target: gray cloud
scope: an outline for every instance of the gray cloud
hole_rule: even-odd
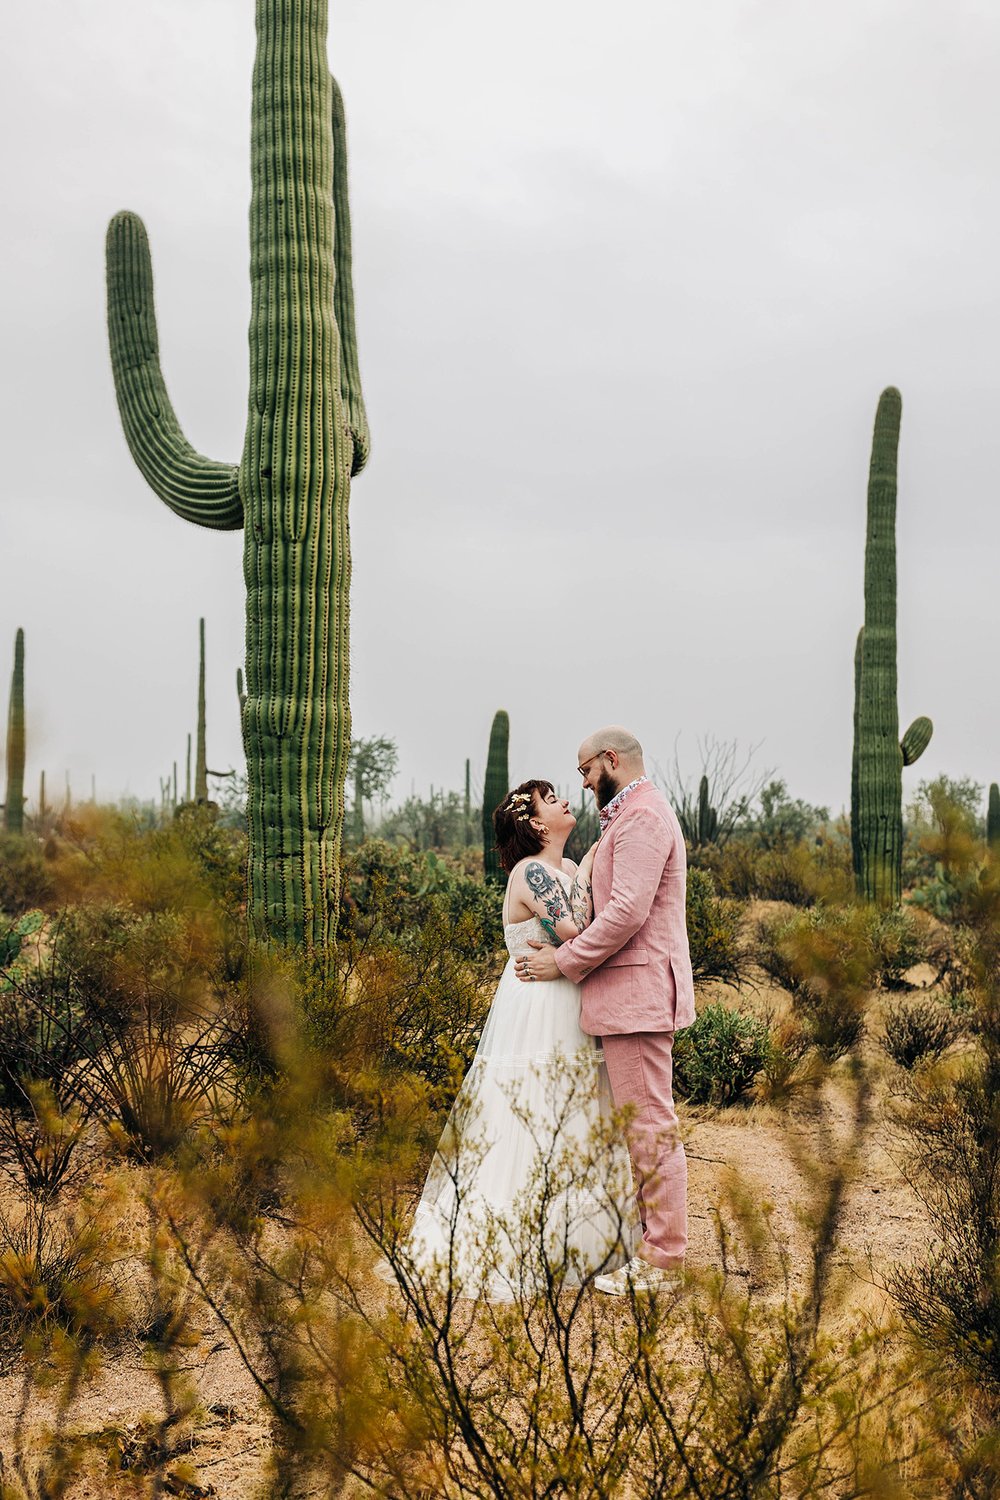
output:
[[[570,779],[578,737],[599,721],[626,720],[662,761],[706,732],[757,742],[798,793],[840,807],[848,796],[853,642],[861,616],[865,484],[872,417],[880,388],[898,383],[904,398],[899,515],[901,718],[931,713],[936,737],[916,772],[1000,777],[1000,705],[991,689],[997,465],[995,87],[1000,18],[984,4],[856,0],[834,7],[713,0],[694,8],[632,0],[615,7],[516,0],[501,11],[445,0],[364,4],[334,6],[330,52],[346,95],[351,135],[358,320],[375,451],[354,492],[353,699],[357,730],[399,737],[402,789],[460,783],[465,755],[481,768],[493,709],[512,713],[512,772]],[[0,108],[21,150],[9,160],[2,279],[5,484],[0,498],[6,573],[0,645],[23,623],[28,639],[30,770],[152,794],[193,725],[198,614],[208,617],[210,761],[235,765],[241,757],[233,677],[242,652],[241,543],[181,524],[145,489],[120,436],[104,336],[102,237],[109,214],[126,205],[144,213],[152,239],[165,374],[190,439],[218,458],[240,454],[246,391],[248,130],[252,27],[245,2],[40,4],[5,18],[7,70]]]

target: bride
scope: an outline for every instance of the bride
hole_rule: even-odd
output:
[[[459,1294],[506,1302],[553,1285],[578,1285],[592,1274],[625,1264],[632,1256],[635,1228],[630,1163],[622,1131],[613,1120],[611,1097],[600,1045],[579,1028],[579,986],[563,977],[526,986],[515,975],[515,963],[532,939],[556,945],[582,931],[594,917],[590,877],[596,844],[576,867],[562,852],[577,819],[547,781],[531,780],[514,789],[495,810],[493,820],[500,862],[509,874],[503,914],[507,960],[478,1047],[433,1158],[409,1234],[396,1248],[399,1271],[428,1290],[450,1287]],[[378,1274],[393,1280],[388,1263],[381,1263]]]

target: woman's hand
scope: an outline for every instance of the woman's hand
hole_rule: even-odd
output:
[[[591,845],[581,858],[578,868],[578,870],[589,876],[592,869],[600,838]]]

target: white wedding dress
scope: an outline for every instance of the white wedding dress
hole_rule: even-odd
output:
[[[620,1127],[616,1128],[602,1050],[579,1026],[579,987],[568,979],[522,982],[515,975],[515,958],[528,950],[528,940],[544,941],[540,920],[535,918],[503,926],[509,955],[477,1048],[432,1161],[409,1235],[400,1243],[398,1259],[406,1274],[430,1291],[450,1285],[458,1293],[502,1302],[533,1295],[551,1284],[576,1285],[595,1272],[614,1268],[630,1260],[638,1235],[629,1158]],[[571,877],[554,870],[567,890]]]

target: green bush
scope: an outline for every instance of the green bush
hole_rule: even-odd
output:
[[[809,1029],[813,1043],[824,1058],[831,1062],[856,1046],[864,1034],[867,996],[879,973],[880,958],[872,934],[877,915],[862,907],[831,908],[820,904],[808,911],[776,916],[759,922],[756,957],[767,973],[791,993],[796,1010]]]
[[[782,843],[774,847],[765,847],[754,837],[736,837],[720,849],[710,845],[692,853],[692,862],[712,873],[721,894],[742,899],[778,900],[809,908],[821,900],[829,902],[848,899],[852,888],[849,842],[839,836],[831,835],[811,842]]]
[[[738,901],[717,896],[712,876],[703,869],[689,868],[687,875],[686,907],[688,936],[693,974],[696,981],[717,979],[737,986],[742,980],[746,961],[742,937],[745,910]]]
[[[910,999],[897,999],[884,1009],[885,1033],[881,1040],[884,1050],[899,1066],[910,1069],[926,1057],[938,1058],[956,1038],[958,1027],[955,1016],[940,1005],[925,997]]]
[[[916,913],[902,908],[871,914],[871,940],[877,959],[877,975],[882,987],[892,990],[906,987],[905,973],[916,965],[928,961],[932,949],[926,921]]]
[[[503,947],[502,907],[503,891],[464,875],[436,854],[414,852],[380,840],[368,840],[349,855],[344,867],[338,937],[348,940],[374,928],[404,940],[416,940],[421,927],[434,915],[451,921],[463,954],[470,957],[498,953]]]
[[[760,1020],[718,1003],[706,1005],[693,1024],[677,1035],[673,1054],[675,1083],[679,1092],[692,1103],[732,1104],[745,1097],[770,1056],[770,1039],[767,1026]]]
[[[33,836],[22,836],[0,831],[0,912],[12,917],[18,917],[30,909],[38,907],[49,909],[55,898],[55,884],[50,866],[46,861],[41,844]]]

